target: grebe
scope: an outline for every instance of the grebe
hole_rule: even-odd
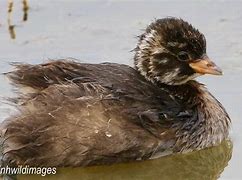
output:
[[[194,80],[195,77],[205,74],[221,75],[222,71],[209,59],[206,53],[206,41],[204,35],[187,22],[177,18],[164,18],[152,22],[140,37],[134,55],[135,68],[124,65],[112,63],[90,64],[80,63],[70,60],[57,60],[38,65],[22,64],[15,65],[15,70],[6,74],[13,84],[20,89],[24,87],[31,88],[31,92],[22,92],[14,101],[19,110],[18,114],[7,119],[1,124],[1,133],[3,149],[2,161],[7,165],[53,166],[59,167],[70,166],[83,166],[105,164],[153,158],[173,153],[182,153],[218,145],[228,137],[230,121],[229,117],[222,105],[208,91],[204,85]]]

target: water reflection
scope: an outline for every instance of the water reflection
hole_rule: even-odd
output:
[[[12,23],[12,15],[14,7],[14,1],[12,0],[8,0],[8,18],[7,16],[8,29],[10,36],[11,39],[15,39],[16,37],[15,29],[15,25],[13,24]],[[23,8],[22,7],[23,13],[23,19],[21,20],[26,21],[28,20],[28,13],[29,7],[28,2],[27,0],[23,0],[22,2]]]
[[[15,25],[12,24],[12,14],[13,6],[13,2],[14,1],[10,0],[8,2],[8,18],[7,20],[8,24],[8,28],[11,39],[15,39],[16,38],[15,29],[14,30]]]
[[[23,0],[23,13],[24,11],[23,17],[23,21],[27,21],[28,19],[28,9],[29,11],[28,1],[27,0]]]
[[[55,180],[55,179],[62,180],[75,179],[96,180],[94,179],[103,180],[109,180],[113,179],[118,180],[131,180],[135,179],[139,180],[154,179],[177,180],[184,180],[182,179],[191,180],[198,180],[202,179],[207,180],[214,180],[218,178],[223,171],[226,166],[231,158],[232,154],[232,143],[229,141],[225,141],[219,146],[199,151],[181,155],[182,154],[170,156],[148,161],[131,163],[111,165],[112,166],[101,166],[82,168],[70,168],[60,169],[56,175],[48,176],[44,179]],[[39,176],[19,176],[18,179],[43,179]]]

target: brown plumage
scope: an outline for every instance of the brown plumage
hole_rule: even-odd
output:
[[[31,92],[21,94],[14,100],[19,110],[19,114],[6,120],[1,126],[3,145],[3,163],[11,165],[26,164],[32,166],[81,166],[103,164],[151,158],[171,153],[197,150],[218,144],[228,136],[229,118],[223,107],[206,89],[203,85],[190,79],[196,72],[193,68],[197,67],[196,61],[182,61],[167,57],[161,50],[162,43],[156,44],[154,53],[149,54],[155,47],[149,45],[145,48],[144,38],[148,44],[153,42],[148,42],[150,36],[147,32],[141,38],[136,51],[135,61],[137,70],[125,65],[111,63],[95,64],[84,64],[69,60],[58,60],[43,64],[37,65],[21,64],[15,65],[16,69],[12,72],[6,74],[17,88],[31,88]],[[164,67],[168,61],[172,62],[170,76],[159,64],[159,68],[154,62],[158,58],[165,57]],[[192,33],[194,28],[180,19],[175,19],[171,23],[180,23],[180,27],[184,32],[187,28]],[[169,19],[153,23],[148,29],[156,25],[165,28]],[[210,64],[210,73],[217,73],[220,71]],[[206,51],[201,45],[202,52],[198,58],[203,58]],[[145,69],[152,69],[148,73],[141,70]],[[193,63],[192,68],[185,63]],[[172,74],[172,66],[177,72]],[[161,77],[170,79],[162,81]],[[185,41],[193,41],[185,37]],[[204,41],[203,37],[196,41]],[[171,28],[178,28],[169,24]],[[152,33],[159,35],[158,31]],[[165,36],[161,32],[159,36]],[[166,53],[171,52],[167,49]],[[198,69],[200,74],[202,70]],[[159,38],[155,36],[151,38]],[[174,31],[183,32],[178,30]]]

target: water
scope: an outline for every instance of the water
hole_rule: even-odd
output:
[[[148,180],[152,179],[157,180],[199,180],[201,179],[206,180],[217,179],[223,171],[231,157],[232,151],[232,147],[230,143],[224,142],[220,146],[196,152],[197,153],[190,153],[183,155],[177,155],[164,157],[159,159],[140,162],[129,163],[112,165],[113,166],[100,166],[84,168],[68,168],[59,170],[57,176],[47,176],[47,180],[64,179],[78,179],[91,180],[95,179],[100,180],[131,180],[135,179],[140,180]],[[20,179],[28,179],[32,180],[33,179],[37,180],[42,178],[39,176],[21,176]]]
[[[102,1],[54,0],[31,0],[28,5],[29,9],[19,0],[13,0],[12,12],[8,14],[8,2],[1,0],[0,5],[0,73],[8,71],[12,68],[8,63],[14,61],[18,62],[39,63],[52,59],[70,57],[78,59],[83,62],[97,63],[107,61],[132,65],[133,54],[131,51],[135,46],[137,40],[136,36],[142,33],[143,29],[154,19],[169,16],[181,17],[191,23],[206,35],[208,47],[208,55],[224,70],[224,77],[204,76],[199,80],[207,85],[209,89],[220,101],[224,105],[231,117],[233,125],[230,135],[233,143],[233,149],[229,142],[225,142],[220,146],[188,154],[171,156],[143,162],[84,168],[66,169],[59,170],[57,176],[49,176],[48,179],[67,179],[71,178],[92,179],[189,179],[242,179],[242,157],[240,151],[242,147],[242,123],[240,123],[240,114],[242,106],[242,66],[240,62],[242,58],[242,26],[241,22],[242,14],[242,2],[238,1],[182,1],[177,0],[167,1],[144,1],[126,2],[106,0]],[[9,83],[4,77],[0,76],[0,97],[13,96],[14,94]],[[10,105],[0,103],[0,117],[1,121],[14,112]],[[20,179],[33,178],[20,176]]]

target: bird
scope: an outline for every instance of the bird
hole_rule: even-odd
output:
[[[189,23],[181,18],[171,17],[161,18],[152,21],[138,38],[138,42],[134,51],[134,67],[122,64],[108,62],[96,64],[84,63],[71,59],[57,59],[35,65],[22,63],[14,63],[14,70],[4,73],[17,90],[17,97],[9,99],[18,110],[18,112],[4,120],[0,127],[2,150],[1,164],[12,166],[27,165],[31,166],[68,167],[103,165],[123,162],[147,160],[177,153],[184,153],[196,151],[218,145],[228,138],[231,121],[228,114],[223,106],[207,89],[205,85],[198,82],[195,78],[205,74],[222,75],[222,71],[214,62],[210,60],[206,52],[206,40],[204,35]]]

